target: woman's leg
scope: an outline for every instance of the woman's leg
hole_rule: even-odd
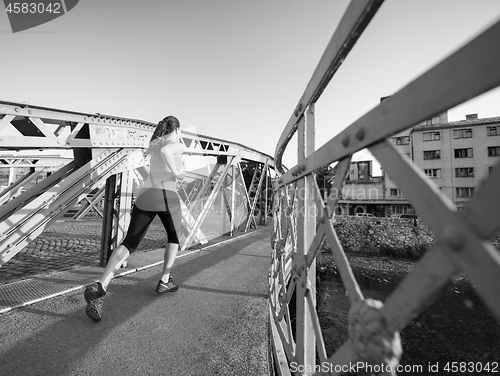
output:
[[[168,239],[164,254],[164,261],[161,280],[166,283],[169,281],[171,270],[179,250],[179,243],[181,220],[182,220],[181,213],[180,200],[178,194],[172,191],[164,191],[165,195],[165,199],[167,206],[167,211],[163,213],[158,213],[167,233]]]
[[[106,292],[107,287],[117,271],[118,271],[123,263],[127,260],[130,255],[129,250],[123,245],[119,245],[113,252],[100,279],[101,285]]]
[[[169,281],[170,273],[178,252],[179,248],[179,244],[173,243],[167,243],[164,254],[164,261],[162,275],[161,280],[166,283]]]
[[[114,250],[99,281],[87,287],[84,292],[84,297],[87,303],[86,310],[87,317],[98,323],[102,318],[103,308],[103,301],[107,287],[115,274],[123,263],[136,248],[144,236],[149,226],[156,214],[155,212],[149,212],[141,210],[134,206],[132,212],[130,224],[125,238],[121,245]]]
[[[110,282],[123,263],[127,260],[131,252],[135,251],[135,250],[145,235],[150,224],[153,220],[156,214],[155,212],[150,212],[139,209],[135,206],[132,211],[130,223],[127,233],[127,235],[123,242],[113,252],[100,279],[103,288],[106,290]]]

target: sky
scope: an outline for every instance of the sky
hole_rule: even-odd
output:
[[[165,116],[173,115],[179,118],[182,127],[199,133],[240,143],[274,156],[276,144],[305,89],[348,4],[346,0],[149,0],[81,0],[69,13],[50,22],[22,32],[12,33],[6,13],[0,7],[0,101],[21,101],[36,105],[81,112],[98,113],[144,120],[156,123]],[[322,145],[378,104],[381,97],[393,94],[464,44],[488,26],[500,19],[500,0],[386,0],[317,103],[316,112],[316,147]],[[500,90],[496,89],[449,111],[449,121],[464,119],[466,114],[477,112],[480,118],[500,116]],[[289,167],[296,165],[296,136],[288,146],[282,162]],[[361,151],[354,159],[366,159],[367,155]]]

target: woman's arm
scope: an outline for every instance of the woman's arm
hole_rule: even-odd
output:
[[[164,146],[161,150],[162,157],[167,166],[176,178],[181,180],[184,179],[184,173],[178,170],[175,162],[174,155],[180,154],[184,151],[185,147],[184,145],[179,143],[173,144],[168,144]]]

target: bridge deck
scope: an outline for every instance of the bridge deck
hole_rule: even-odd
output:
[[[0,298],[5,306],[14,305],[14,300],[9,303],[6,288],[18,285],[18,292],[26,293],[30,290],[43,289],[58,291],[74,289],[65,294],[5,313],[1,315],[0,368],[4,374],[17,375],[59,374],[64,375],[200,375],[264,375],[269,374],[267,280],[270,258],[270,229],[265,228],[230,241],[191,253],[184,253],[175,263],[173,274],[180,287],[177,293],[158,295],[155,290],[161,265],[162,250],[157,250],[133,255],[124,276],[114,280],[105,299],[104,318],[99,324],[91,321],[85,316],[82,286],[96,279],[102,269],[95,267],[83,267],[44,277],[1,286],[3,293]]]

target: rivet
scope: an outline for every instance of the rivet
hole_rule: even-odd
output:
[[[279,178],[278,181],[279,184],[282,184],[283,180],[282,178]]]
[[[15,108],[15,112],[20,112],[20,108],[16,107],[18,108]]]
[[[297,118],[299,115],[302,111],[302,104],[298,104],[297,109],[296,107],[295,113],[294,113]]]
[[[347,147],[349,145],[350,141],[350,135],[346,135],[342,140],[341,142],[344,147]]]
[[[448,225],[443,231],[442,237],[444,241],[449,247],[452,251],[457,252],[461,251],[465,247],[466,240],[462,232],[454,225]]]
[[[28,110],[28,113],[31,114],[33,113],[32,110]]]
[[[358,140],[360,141],[364,139],[365,135],[365,130],[363,127],[361,128],[357,131],[355,135]]]

